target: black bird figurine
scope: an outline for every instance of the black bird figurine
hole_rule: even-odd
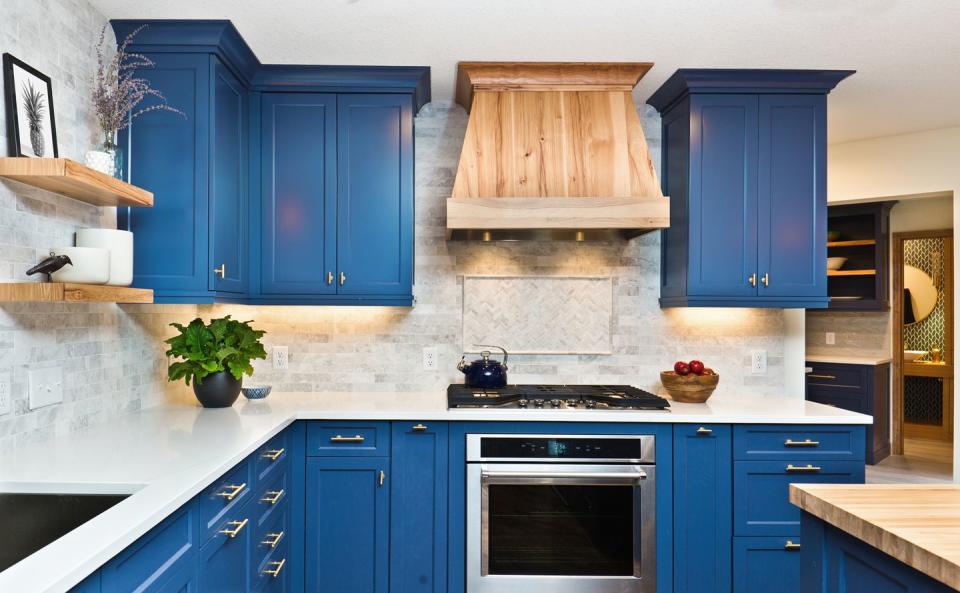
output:
[[[56,255],[51,252],[50,256],[26,271],[26,275],[30,276],[37,273],[42,273],[47,274],[49,281],[51,273],[58,271],[66,265],[73,265],[71,259],[65,255]]]

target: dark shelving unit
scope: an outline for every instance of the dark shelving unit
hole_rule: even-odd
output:
[[[827,245],[828,257],[845,257],[847,260],[839,271],[828,271],[828,294],[830,298],[829,309],[835,310],[882,311],[889,310],[889,227],[890,211],[896,201],[869,203],[828,207],[828,223],[829,239]]]

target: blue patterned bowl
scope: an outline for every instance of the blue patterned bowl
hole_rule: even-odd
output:
[[[266,398],[270,394],[272,387],[267,385],[255,385],[253,386],[245,386],[242,388],[242,392],[245,397],[250,400],[261,400]]]

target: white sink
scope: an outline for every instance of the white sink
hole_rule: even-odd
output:
[[[927,355],[929,351],[913,350],[906,350],[903,352],[904,360],[907,362],[913,362]]]

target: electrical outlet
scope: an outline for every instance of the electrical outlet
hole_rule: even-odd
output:
[[[826,332],[825,336],[826,336],[825,340],[827,345],[835,345],[836,343],[836,337],[834,332]]]
[[[29,383],[29,409],[33,410],[39,408],[63,402],[63,375],[61,367],[52,368],[36,369],[29,371],[28,375]]]
[[[278,370],[287,370],[289,367],[289,354],[287,346],[274,346],[272,350],[273,369]]]
[[[424,347],[422,351],[422,365],[424,370],[437,370],[438,366],[438,351],[436,347]]]
[[[753,350],[751,356],[751,372],[754,374],[765,374],[767,371],[767,350]]]
[[[9,414],[12,410],[12,378],[10,372],[0,373],[0,415]]]

